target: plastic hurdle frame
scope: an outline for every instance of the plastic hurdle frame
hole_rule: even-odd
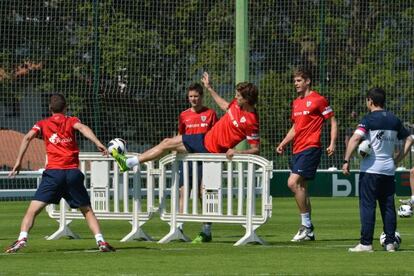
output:
[[[148,221],[156,210],[153,208],[154,196],[154,178],[149,174],[153,168],[153,163],[149,162],[145,163],[147,180],[147,210],[143,211],[141,205],[142,192],[141,185],[141,174],[136,170],[122,174],[122,182],[120,182],[120,175],[118,167],[112,157],[105,157],[98,153],[81,153],[79,157],[81,169],[85,176],[85,187],[90,183],[90,194],[92,207],[98,219],[103,220],[128,220],[132,225],[132,230],[120,241],[129,241],[135,239],[153,240],[140,227]],[[61,199],[58,209],[54,204],[47,206],[47,212],[50,217],[59,221],[59,229],[47,238],[49,240],[57,239],[64,236],[68,236],[74,238],[80,237],[70,229],[69,224],[75,219],[84,219],[82,213],[75,209],[70,209],[65,200]],[[129,176],[133,172],[132,201],[130,201]],[[110,184],[111,174],[112,178],[113,188],[110,190]],[[112,205],[110,199],[111,191],[113,191],[113,196]],[[90,170],[86,171],[89,164]],[[89,179],[86,174],[90,175]]]
[[[256,235],[255,230],[267,221],[271,217],[272,211],[272,198],[270,194],[270,180],[272,176],[273,163],[257,155],[235,155],[231,161],[226,158],[225,154],[170,154],[161,159],[159,163],[160,214],[162,220],[169,222],[171,231],[158,242],[165,243],[175,240],[189,241],[188,237],[178,228],[178,223],[190,222],[205,222],[239,224],[243,225],[246,229],[245,235],[233,245],[237,246],[253,242],[265,244],[263,240]],[[184,188],[183,207],[183,213],[179,213],[178,161],[183,161]],[[199,204],[197,178],[197,161],[203,162],[203,172],[202,211],[199,213]],[[192,191],[192,209],[189,213],[189,203],[190,199],[188,175],[188,162],[193,162]],[[167,166],[172,166],[171,197],[167,197]],[[260,214],[256,215],[256,196],[261,196],[261,209]],[[223,208],[223,196],[227,194],[227,209]],[[171,202],[170,213],[166,209],[166,202],[169,198]],[[237,206],[234,202],[233,195],[237,195]],[[227,179],[227,185],[223,185],[223,178]],[[227,165],[226,172],[222,169],[225,163]],[[237,165],[236,171],[232,168]],[[243,206],[245,206],[245,211],[243,214]]]

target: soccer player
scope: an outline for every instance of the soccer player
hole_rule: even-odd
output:
[[[409,205],[413,207],[414,205],[414,167],[410,169],[410,183],[411,197],[407,199],[403,200],[404,199],[399,199],[400,203]],[[410,141],[412,141],[411,143],[406,145],[407,148],[408,146],[408,149],[404,149],[404,153],[407,154],[414,142],[414,135],[411,135]],[[406,151],[408,152],[405,152]]]
[[[198,83],[192,83],[187,90],[187,97],[191,107],[180,113],[179,117],[178,132],[181,135],[204,134],[217,122],[217,114],[213,109],[203,106],[203,87]],[[179,183],[180,191],[180,213],[183,213],[183,203],[184,191],[183,187],[184,183],[183,168],[183,164],[181,161],[179,169],[180,173]],[[198,186],[200,187],[199,191],[201,191],[202,171],[202,162],[197,162],[198,178]],[[202,232],[207,236],[211,236],[211,223],[204,223]],[[191,183],[192,175],[192,161],[188,165],[189,174],[188,172],[189,183]],[[180,229],[182,230],[182,225],[180,225]]]
[[[259,134],[259,119],[255,107],[258,97],[258,92],[257,88],[254,84],[247,82],[238,83],[236,86],[235,98],[229,103],[224,99],[212,88],[208,74],[204,73],[201,81],[212,97],[222,110],[226,111],[225,115],[205,134],[178,135],[174,137],[164,139],[162,142],[138,156],[127,158],[115,150],[111,153],[120,167],[120,171],[124,172],[141,163],[157,159],[168,151],[175,150],[181,153],[226,153],[227,158],[230,159],[236,154],[258,154],[260,141]],[[243,150],[234,149],[234,147],[245,139],[249,142],[250,148]],[[206,235],[202,235],[199,241],[204,242],[211,240],[211,236]]]
[[[41,212],[46,205],[52,203],[57,205],[62,197],[67,201],[71,208],[79,208],[85,218],[90,229],[95,237],[97,245],[100,251],[104,252],[115,251],[115,249],[105,241],[101,232],[99,223],[92,209],[89,196],[83,184],[84,176],[78,168],[79,164],[79,151],[74,131],[78,131],[95,144],[99,151],[106,155],[107,151],[106,147],[99,141],[91,129],[87,126],[81,123],[79,119],[75,117],[66,116],[67,107],[65,97],[61,94],[55,94],[51,96],[49,106],[52,116],[37,122],[33,127],[25,136],[20,146],[19,153],[12,171],[9,173],[9,177],[13,177],[19,173],[24,155],[32,139],[41,134],[45,143],[47,155],[47,162],[46,169],[43,173],[41,182],[30,204],[22,221],[21,226],[20,234],[15,242],[6,249],[5,253],[12,253],[16,252],[27,245],[28,234],[34,224],[36,216]]]
[[[329,157],[335,152],[335,145],[337,137],[337,124],[333,111],[326,98],[322,96],[316,91],[311,89],[311,75],[310,71],[304,68],[300,67],[293,72],[293,79],[298,97],[292,102],[292,109],[291,118],[293,125],[276,149],[277,154],[283,154],[286,146],[293,140],[293,157],[291,163],[291,173],[288,179],[288,186],[294,194],[295,199],[301,216],[301,225],[297,233],[291,241],[295,242],[315,239],[314,231],[314,227],[311,220],[311,207],[310,198],[308,192],[307,182],[315,177],[316,171],[319,164],[322,152],[321,145],[321,132],[323,124],[325,120],[330,120],[331,129],[330,136],[330,143],[326,151]]]
[[[372,153],[362,159],[360,166],[359,183],[359,204],[360,210],[361,232],[360,243],[354,247],[349,249],[350,252],[373,252],[372,244],[374,231],[376,211],[376,202],[378,199],[383,223],[383,229],[386,236],[384,244],[385,251],[392,252],[396,250],[395,243],[396,217],[394,201],[395,191],[395,163],[399,162],[404,157],[404,153],[399,155],[394,162],[393,156],[395,145],[399,140],[405,140],[405,149],[411,141],[408,132],[401,123],[400,119],[390,112],[384,109],[385,103],[385,91],[380,88],[373,88],[368,91],[366,98],[366,106],[370,112],[361,121],[350,140],[347,146],[342,169],[344,174],[349,174],[350,162],[350,158],[353,152],[357,147],[361,140],[367,139],[370,143],[372,148]],[[405,155],[409,150],[405,150]]]

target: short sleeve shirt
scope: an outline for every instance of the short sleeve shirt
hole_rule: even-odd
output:
[[[228,149],[232,148],[245,139],[247,139],[247,143],[256,145],[260,144],[259,129],[259,118],[257,112],[249,112],[242,109],[237,103],[235,98],[229,105],[225,115],[216,123],[210,131],[208,131],[205,137],[204,144],[207,150],[212,153],[225,153]]]
[[[321,132],[323,124],[325,120],[334,116],[334,113],[326,98],[322,96],[316,91],[311,91],[311,93],[305,97],[301,98],[299,97],[293,101],[291,119],[294,124],[295,135],[293,145],[293,153],[296,154],[312,147],[321,147]]]
[[[38,122],[31,129],[42,134],[46,146],[47,158],[47,162],[46,169],[65,169],[78,168],[79,164],[79,149],[76,141],[74,125],[81,121],[76,117],[72,117],[61,114],[54,114],[54,115]]]
[[[183,135],[184,134],[188,135],[195,134],[203,134],[210,130],[217,121],[217,116],[215,111],[206,107],[202,107],[204,108],[199,112],[195,112],[190,108],[182,112],[179,117],[179,134]]]
[[[389,111],[383,110],[370,112],[370,113],[363,117],[355,132],[356,134],[360,135],[363,139],[367,139],[371,143],[372,153],[362,159],[360,171],[364,172],[387,175],[394,175],[395,171],[395,165],[393,159],[393,155],[396,143],[400,140],[406,139],[409,135],[408,130],[404,127],[399,118]]]

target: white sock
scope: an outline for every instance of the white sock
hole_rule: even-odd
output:
[[[100,233],[99,233],[95,235],[96,242],[101,241],[105,241],[102,234]]]
[[[133,168],[135,166],[139,165],[139,161],[137,156],[133,156],[135,157],[131,157],[126,160],[126,164],[129,168]]]
[[[211,234],[211,225],[213,224],[209,223],[203,223],[202,230],[202,232],[208,236],[212,235]]]
[[[301,217],[302,225],[306,226],[307,227],[311,227],[312,223],[311,224],[310,213],[308,212],[304,213],[301,213]]]
[[[414,195],[412,195],[411,197],[411,201],[413,204],[414,200]]]
[[[23,232],[20,232],[18,239],[18,240],[22,240],[20,239],[26,238],[26,240],[28,236],[28,232],[21,231]]]

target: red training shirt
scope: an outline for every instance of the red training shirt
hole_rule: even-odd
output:
[[[312,147],[321,147],[320,139],[323,121],[335,115],[326,98],[322,96],[316,91],[310,91],[312,92],[304,98],[299,97],[293,101],[291,119],[293,121],[294,125],[295,134],[293,146],[293,153],[295,154]]]
[[[215,111],[204,106],[199,112],[195,112],[190,108],[182,112],[179,117],[179,124],[178,128],[179,134],[183,135],[184,134],[188,135],[193,134],[203,134],[210,130],[217,121],[217,116]]]
[[[260,144],[259,131],[259,118],[257,112],[249,112],[241,109],[235,98],[229,105],[226,113],[213,127],[206,135],[204,141],[204,145],[209,152],[214,153],[225,153],[228,149],[232,148],[245,139],[247,139],[248,144]]]
[[[78,168],[79,162],[79,151],[75,136],[75,130],[72,126],[81,121],[76,117],[72,117],[57,113],[43,120],[37,122],[31,129],[37,132],[41,132],[46,145],[47,161],[46,169],[67,169]]]

